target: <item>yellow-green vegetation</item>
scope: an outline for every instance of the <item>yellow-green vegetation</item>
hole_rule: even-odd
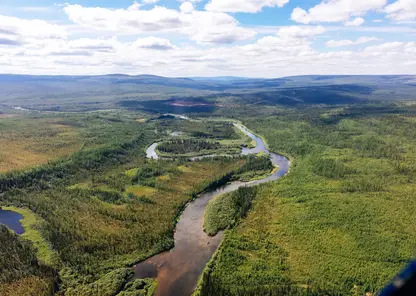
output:
[[[156,289],[156,282],[151,279],[138,279],[131,281],[128,280],[135,274],[131,269],[123,268],[112,271],[105,275],[98,280],[90,284],[85,285],[81,285],[75,288],[68,288],[64,295],[73,296],[83,295],[96,296],[153,296]]]
[[[0,173],[15,170],[20,170],[48,163],[50,161],[70,155],[76,151],[100,147],[117,142],[130,140],[134,138],[138,130],[144,125],[135,120],[135,116],[126,112],[122,115],[116,111],[108,111],[97,113],[82,113],[78,114],[70,113],[55,113],[44,114],[36,113],[10,117],[0,117]]]
[[[0,172],[5,172],[11,170],[21,169],[45,163],[49,160],[68,155],[78,150],[82,144],[82,142],[75,128],[67,125],[61,124],[57,118],[37,118],[13,117],[11,118],[0,118]]]
[[[209,205],[206,213],[205,230],[211,234],[228,227],[223,243],[201,278],[199,289],[200,295],[354,295],[374,294],[411,259],[416,248],[416,230],[413,225],[416,218],[415,184],[416,180],[416,111],[413,106],[370,105],[288,109],[255,106],[242,110],[233,109],[234,114],[257,133],[265,136],[272,150],[296,158],[289,175],[278,181],[262,185],[255,189],[255,194],[241,190],[215,199]],[[215,188],[234,178],[249,180],[273,170],[267,157],[233,158],[215,158],[194,162],[183,160],[172,161],[144,159],[143,152],[151,143],[168,139],[165,129],[182,131],[189,137],[221,142],[240,140],[232,125],[218,122],[186,121],[167,118],[138,123],[133,115],[124,120],[121,115],[101,114],[70,115],[63,121],[51,115],[55,123],[70,127],[83,141],[82,149],[68,158],[23,172],[0,175],[1,204],[30,209],[42,222],[33,227],[59,256],[59,260],[65,268],[59,270],[61,292],[120,295],[150,295],[156,286],[151,280],[139,280],[126,284],[132,273],[118,268],[130,266],[154,254],[172,247],[174,227],[184,206],[205,189]],[[52,287],[53,272],[45,274],[36,258],[36,252],[23,237],[13,236],[2,228],[2,235],[12,242],[11,249],[24,251],[2,260],[15,260],[7,265],[14,266],[2,280],[0,293],[14,289],[24,295],[28,288],[41,294]],[[0,252],[7,249],[2,244]]]
[[[248,118],[244,120],[247,125],[267,138],[272,150],[290,154],[297,159],[288,176],[276,182],[259,187],[254,205],[246,219],[241,220],[235,228],[227,232],[216,259],[201,285],[201,295],[356,295],[373,294],[378,291],[402,268],[410,261],[416,248],[416,231],[414,224],[416,217],[415,183],[416,179],[416,130],[414,126],[415,109],[404,110],[393,106],[380,108],[366,105],[346,108],[342,114],[316,109],[278,111],[274,116]],[[322,111],[333,116],[321,116]]]
[[[125,190],[125,191],[127,194],[131,193],[136,195],[139,196],[150,196],[156,192],[156,189],[154,188],[138,185],[133,185],[131,186],[127,186]],[[160,179],[159,179],[159,181],[164,181]]]
[[[40,277],[34,276],[25,277],[10,283],[0,284],[0,295],[15,296],[29,295],[44,296],[50,296],[53,292],[52,284],[50,280],[44,279]]]
[[[178,166],[178,170],[180,170],[182,172],[192,172],[191,168],[189,166],[185,165],[180,165],[182,166]]]
[[[157,284],[156,280],[150,279],[137,279],[135,280],[127,283],[124,288],[122,292],[121,292],[116,296],[151,296],[155,295]]]
[[[87,182],[81,182],[83,183],[79,183],[66,187],[69,189],[87,189],[91,187],[91,183]]]
[[[130,169],[126,171],[125,172],[124,174],[129,177],[131,178],[135,176],[137,174],[138,168],[132,168],[134,169]]]
[[[235,126],[233,126],[234,131],[239,135],[241,139],[237,140],[225,140],[228,141],[232,141],[229,145],[248,146],[249,148],[253,148],[256,147],[256,141],[247,136],[245,133]]]
[[[246,159],[214,158],[196,162],[180,161],[152,161],[144,159],[143,148],[151,144],[154,127],[149,124],[147,132],[133,141],[72,156],[69,161],[31,171],[26,174],[8,174],[1,179],[2,189],[17,185],[22,189],[5,191],[2,202],[28,207],[46,221],[40,227],[40,232],[51,244],[53,249],[59,253],[60,260],[66,268],[60,271],[61,284],[60,289],[64,291],[71,289],[89,289],[100,285],[90,285],[112,270],[131,265],[161,251],[171,248],[173,244],[173,232],[178,217],[185,204],[206,188],[218,186],[230,180],[232,174],[246,163]],[[124,294],[129,295],[133,292],[128,289]],[[109,284],[107,280],[103,280],[105,285]]]
[[[52,249],[50,244],[42,235],[40,231],[44,222],[40,217],[35,214],[30,210],[26,208],[20,208],[10,206],[12,207],[2,207],[2,209],[12,211],[20,214],[24,217],[20,221],[25,231],[21,236],[23,238],[31,241],[36,249],[36,255],[39,260],[43,263],[51,266],[55,266],[59,264],[59,257],[57,253]]]

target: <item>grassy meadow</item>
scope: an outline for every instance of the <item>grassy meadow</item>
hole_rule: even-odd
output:
[[[143,123],[141,114],[131,114],[127,112],[111,111],[83,113],[50,113],[42,114],[38,112],[29,112],[6,114],[10,116],[0,117],[0,173],[9,171],[26,169],[47,163],[56,159],[68,156],[78,151],[99,148],[113,143],[126,141],[133,138]]]

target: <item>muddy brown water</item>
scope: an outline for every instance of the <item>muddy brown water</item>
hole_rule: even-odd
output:
[[[268,151],[265,144],[261,138],[253,134],[246,128],[238,123],[234,125],[256,142],[256,147],[252,149],[243,148],[241,153],[245,155],[252,154],[256,154],[262,151],[270,156],[272,163],[280,168],[272,174],[264,179],[248,182],[233,182],[212,191],[206,192],[187,206],[181,216],[176,228],[174,236],[175,247],[172,249],[154,256],[140,263],[135,266],[135,278],[155,278],[158,283],[156,296],[187,296],[192,295],[197,283],[198,279],[206,265],[218,247],[223,237],[222,231],[213,237],[207,236],[203,230],[204,215],[205,209],[210,200],[219,195],[234,191],[243,186],[254,186],[276,180],[287,174],[290,164],[289,160],[285,157]],[[148,158],[158,159],[155,149],[158,143],[155,143],[148,148],[147,153]]]

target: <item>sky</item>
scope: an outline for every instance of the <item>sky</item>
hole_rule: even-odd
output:
[[[93,75],[119,73],[135,75],[150,74],[173,77],[212,76],[279,77],[298,75],[325,74],[416,74],[416,0],[175,0],[141,0],[135,1],[115,0],[0,0],[0,73],[48,75]]]

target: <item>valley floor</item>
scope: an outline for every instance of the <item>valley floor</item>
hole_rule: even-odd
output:
[[[197,295],[285,295],[374,295],[403,267],[411,260],[416,249],[416,130],[416,107],[397,104],[359,104],[346,106],[289,108],[252,105],[193,116],[227,117],[238,120],[266,140],[271,151],[289,156],[293,162],[290,173],[279,181],[258,186],[255,191],[220,199],[211,208],[224,210],[223,220],[209,220],[209,233],[227,227],[222,244],[200,279]],[[229,174],[239,172],[242,178],[255,178],[246,158],[216,158],[193,162],[181,159],[178,155],[226,147],[234,149],[251,143],[238,135],[231,125],[207,120],[191,122],[122,110],[96,114],[46,115],[39,120],[31,115],[15,125],[16,117],[1,117],[2,133],[20,149],[9,149],[0,162],[2,173],[0,177],[0,205],[25,208],[33,219],[37,236],[42,239],[45,257],[53,260],[43,259],[28,241],[13,234],[5,227],[0,227],[0,266],[8,266],[0,276],[0,293],[13,295],[13,291],[46,295],[59,290],[74,295],[150,295],[154,292],[156,283],[150,279],[126,284],[132,273],[128,267],[155,254],[172,247],[174,227],[185,204]],[[153,142],[165,142],[163,149],[174,155],[176,160],[150,160],[145,158],[145,149]],[[42,152],[43,158],[27,162],[11,163],[9,155],[23,151],[30,154]],[[33,139],[21,131],[35,132],[30,122],[42,122]],[[249,195],[250,207],[246,208],[240,202],[243,195]],[[62,147],[68,136],[72,144]],[[236,215],[235,211],[242,208],[244,214]]]

